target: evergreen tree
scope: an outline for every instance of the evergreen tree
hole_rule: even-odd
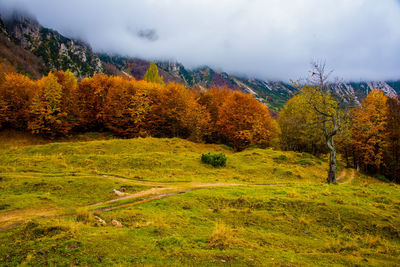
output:
[[[158,69],[155,63],[153,62],[152,62],[149,68],[145,74],[143,79],[149,82],[158,83],[164,85],[164,83],[163,76],[159,76],[158,71]]]

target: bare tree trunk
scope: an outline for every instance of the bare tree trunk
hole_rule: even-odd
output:
[[[329,183],[335,183],[337,182],[336,175],[336,170],[337,166],[336,161],[336,150],[334,144],[333,136],[329,136],[327,139],[327,145],[330,151],[329,162],[329,169],[327,181]]]

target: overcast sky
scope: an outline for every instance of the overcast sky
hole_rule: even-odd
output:
[[[400,0],[394,0],[67,0],[0,0],[0,7],[4,10],[16,7],[25,9],[35,16],[42,25],[52,28],[69,37],[79,38],[88,42],[95,51],[102,51],[150,59],[176,60],[191,68],[203,65],[207,65],[230,73],[241,74],[268,79],[295,79],[306,76],[312,60],[325,60],[329,69],[334,69],[334,75],[346,79],[358,80],[363,79],[373,80],[396,79],[400,78]]]

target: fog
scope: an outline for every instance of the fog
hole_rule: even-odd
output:
[[[347,80],[383,80],[400,79],[400,3],[396,0],[216,0],[116,0],[112,1],[100,0],[72,0],[66,1],[44,0],[0,0],[0,8],[4,14],[15,9],[22,9],[34,15],[42,25],[56,30],[69,37],[82,39],[89,43],[95,51],[113,53],[152,60],[175,60],[190,68],[206,65],[231,73],[267,79],[280,80],[296,79],[306,76],[312,60],[325,60],[328,68],[334,70],[334,75]]]

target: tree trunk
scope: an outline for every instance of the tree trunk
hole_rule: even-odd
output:
[[[336,170],[337,166],[336,161],[336,150],[334,146],[334,143],[333,136],[329,136],[331,137],[327,138],[327,144],[330,151],[329,162],[329,169],[327,181],[329,183],[335,183],[337,182],[336,175]]]
[[[355,169],[356,167],[358,172],[358,166],[356,155],[353,147],[352,151],[353,159],[353,166]]]

